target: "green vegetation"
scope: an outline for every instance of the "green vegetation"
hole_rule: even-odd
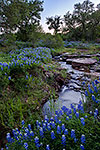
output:
[[[49,117],[43,116],[42,107],[48,100],[52,103],[50,105],[54,106],[58,96],[58,92],[62,86],[70,80],[70,76],[65,69],[60,68],[60,65],[52,59],[55,55],[59,55],[65,53],[81,55],[82,54],[95,54],[100,52],[100,4],[97,5],[97,9],[95,9],[94,4],[88,0],[74,5],[74,10],[72,14],[68,11],[62,19],[60,16],[50,17],[47,18],[46,23],[49,29],[54,29],[54,35],[44,32],[40,23],[41,17],[41,13],[43,10],[43,1],[39,0],[1,0],[0,3],[0,148],[12,150],[31,150],[36,149],[45,150],[67,149],[72,150],[89,150],[91,149],[96,150],[100,149],[100,100],[100,79],[87,83],[83,82],[82,89],[86,96],[86,102],[82,102],[80,101],[77,108],[72,104],[70,109],[63,106],[60,110],[53,111],[51,106],[51,110]],[[99,61],[99,57],[93,56],[95,58]],[[49,118],[51,114],[52,118]]]

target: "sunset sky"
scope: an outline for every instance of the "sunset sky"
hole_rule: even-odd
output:
[[[44,0],[44,5],[43,3],[44,11],[42,12],[41,19],[41,23],[43,28],[45,32],[53,32],[54,31],[49,31],[48,28],[48,26],[46,24],[46,17],[52,17],[50,16],[60,15],[62,18],[64,14],[65,15],[67,11],[68,11],[72,12],[74,8],[74,4],[81,2],[79,3],[81,3],[85,0]],[[95,6],[100,3],[100,0],[91,0],[91,3],[92,1],[95,5]]]

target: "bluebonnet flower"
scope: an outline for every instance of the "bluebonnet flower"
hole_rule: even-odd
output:
[[[63,122],[60,120],[58,120],[58,123],[61,124]]]
[[[29,132],[29,129],[25,127],[25,131],[28,135]]]
[[[51,116],[50,121],[54,121],[54,118],[52,117]]]
[[[62,129],[63,132],[65,129],[65,125],[63,123],[61,127]]]
[[[76,112],[76,118],[79,118],[79,112]]]
[[[93,80],[92,83],[93,89],[95,85]]]
[[[89,116],[85,115],[85,119],[86,118]]]
[[[81,136],[81,142],[82,144],[85,143],[85,135],[83,133]]]
[[[94,86],[94,90],[97,94],[98,91],[96,86]]]
[[[88,112],[91,114],[92,114],[92,111]]]
[[[46,114],[44,117],[47,122],[50,120],[48,118]]]
[[[54,128],[56,127],[54,122],[51,123],[53,129]]]
[[[9,75],[8,80],[11,80],[11,76],[10,77]]]
[[[46,145],[46,150],[50,150],[50,146],[48,145]]]
[[[88,93],[86,89],[85,92],[85,96],[88,96]]]
[[[55,122],[58,123],[58,116],[56,114],[54,117]]]
[[[64,113],[68,111],[68,107],[67,109],[66,106],[64,106],[61,108],[64,112]]]
[[[69,118],[72,119],[72,115],[69,115]]]
[[[61,130],[59,124],[57,127],[57,133],[60,134],[61,134]]]
[[[96,100],[94,95],[92,95],[92,99],[95,103]]]
[[[28,79],[28,75],[26,75],[26,79]]]
[[[27,150],[28,148],[28,144],[26,143],[24,143],[24,148]]]
[[[74,106],[73,111],[75,115],[76,112],[76,108]]]
[[[98,109],[96,107],[95,111],[98,115]]]
[[[41,126],[40,131],[40,136],[43,137],[44,135],[43,128]]]
[[[65,129],[64,131],[64,135],[68,135],[68,129]]]
[[[85,149],[83,145],[81,143],[80,148],[82,150],[84,150]]]
[[[7,133],[7,134],[6,138],[9,144],[10,142],[11,144],[12,140],[10,133]]]
[[[66,145],[66,139],[65,135],[62,135],[62,144],[65,145]]]
[[[59,112],[59,116],[62,116],[63,115],[63,111],[61,109]]]
[[[85,123],[84,118],[83,117],[79,118],[81,119],[81,123],[84,127]]]
[[[95,80],[95,84],[99,84],[99,81],[97,80]]]
[[[40,139],[36,136],[34,139],[34,140],[36,147],[40,147],[39,140]]]
[[[28,134],[26,133],[24,133],[24,138],[27,139],[28,138]]]
[[[1,67],[2,72],[3,71],[3,67]]]
[[[71,138],[75,138],[75,130],[73,128],[71,131]]]
[[[23,119],[22,122],[21,121],[22,127],[25,123],[25,122]]]
[[[74,105],[72,103],[71,106],[72,110],[74,107]]]
[[[30,131],[31,129],[31,124],[28,124],[28,127]]]
[[[55,137],[54,131],[51,131],[51,137],[54,141]]]
[[[83,87],[85,85],[85,81],[83,81],[82,83]]]
[[[34,135],[33,131],[30,131],[30,136],[34,136]]]
[[[69,120],[69,117],[67,115],[66,120]]]
[[[47,123],[47,129],[50,131],[51,130],[50,123]]]
[[[94,112],[94,118],[97,118],[97,114],[98,113]]]
[[[43,130],[46,131],[46,125],[47,124],[43,123]]]
[[[88,89],[90,94],[91,93],[92,95],[93,92],[90,86]]]

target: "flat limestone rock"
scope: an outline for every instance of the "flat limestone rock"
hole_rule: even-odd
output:
[[[73,59],[72,62],[72,67],[76,67],[90,65],[94,65],[97,61],[98,60],[90,58],[86,58],[82,59],[84,58],[80,58],[78,59]]]

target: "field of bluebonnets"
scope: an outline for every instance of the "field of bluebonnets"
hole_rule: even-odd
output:
[[[1,134],[7,139],[3,138],[1,139],[2,145],[3,149],[16,150],[34,150],[32,149],[41,150],[66,150],[64,149],[73,150],[99,150],[100,148],[100,78],[94,80],[89,83],[82,81],[82,88],[86,96],[86,102],[80,101],[77,108],[73,104],[69,109],[64,106],[60,110],[56,109],[52,116],[53,117],[43,116],[40,108],[42,107],[42,99],[46,98],[47,99],[56,98],[55,88],[51,84],[54,80],[53,76],[55,72],[60,73],[57,69],[59,67],[52,59],[52,55],[61,53],[61,49],[55,50],[50,48],[42,47],[32,48],[22,48],[5,52],[0,52],[0,92],[0,122]],[[79,48],[90,49],[91,54],[94,46],[97,53],[100,47],[100,44],[94,44],[96,43],[89,44],[85,44],[81,42],[69,42],[65,41],[63,45],[67,48],[63,48],[65,53],[71,49],[66,49],[71,47],[73,52],[75,52],[75,48]],[[44,70],[47,72],[52,73],[50,79],[45,77]],[[63,77],[67,76],[66,70],[59,70]]]

